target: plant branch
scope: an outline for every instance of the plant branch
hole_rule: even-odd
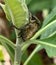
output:
[[[19,31],[15,30],[16,34],[16,43],[15,54],[14,65],[20,65],[22,53],[21,51],[21,47],[20,43],[22,43],[21,39],[19,38],[18,37],[18,32]]]

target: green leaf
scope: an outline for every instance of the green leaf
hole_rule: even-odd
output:
[[[47,9],[51,8],[52,1],[48,0],[31,0],[30,3],[27,3],[28,7],[31,12],[35,13],[40,10]]]
[[[42,28],[43,28],[54,20],[56,19],[56,7],[55,7],[52,12],[48,15],[46,19],[44,20]],[[46,29],[45,31],[41,36],[41,38],[45,38],[49,36],[51,34],[56,31],[56,23]]]
[[[42,46],[42,48],[46,49],[46,51],[49,57],[55,57],[56,55],[56,33],[52,36],[44,39],[34,40],[30,40],[25,42],[24,44],[26,45],[29,44],[27,45],[32,44],[38,44]]]
[[[27,65],[38,65],[36,64],[40,65],[44,65],[43,64],[41,60],[40,55],[36,53],[32,58]],[[25,60],[29,57],[28,56],[27,52],[25,52],[22,57],[22,61],[24,64]]]
[[[46,18],[43,22],[42,29],[44,27],[51,22],[56,19],[56,6]]]
[[[33,42],[34,43],[35,41],[35,44],[40,44],[46,51],[49,57],[55,57],[56,55],[56,32],[54,35],[48,38],[43,39],[39,40],[35,40],[34,42],[34,39],[31,43]]]
[[[40,40],[46,44],[42,46],[46,49],[46,51],[49,57],[55,57],[56,56],[56,47],[53,47],[56,46],[56,34],[51,37],[44,39]],[[49,45],[47,46],[47,43],[50,44],[50,46]],[[53,46],[53,45],[55,45]]]
[[[24,5],[18,0],[11,0],[13,1],[9,0],[5,0],[5,7],[7,8],[5,8],[8,13],[7,15],[9,15],[6,17],[10,18],[10,21],[11,19],[13,23],[18,27],[20,27],[26,23],[26,19],[27,13],[26,14],[27,8],[24,9]],[[24,3],[24,2],[23,1],[23,3]]]
[[[52,5],[51,6],[53,7],[51,8],[56,7],[56,0],[52,0]]]
[[[32,58],[28,64],[29,65],[38,65],[36,64],[40,65],[44,65],[43,64],[42,62],[39,54],[35,54]]]
[[[14,49],[15,49],[15,44],[7,38],[1,35],[0,36],[0,41],[2,41],[3,43],[3,41]]]
[[[8,52],[10,56],[12,61],[14,61],[15,48],[15,47],[14,43],[10,41],[10,40],[5,37],[1,35],[0,34],[0,39],[1,45],[3,45],[6,49]]]
[[[42,49],[41,46],[42,45],[37,45],[35,49],[33,51],[29,56],[25,62],[24,61],[24,65],[27,65],[29,63],[32,58],[36,53],[37,52]]]
[[[56,23],[55,23],[49,27],[45,30],[41,36],[41,39],[46,38],[53,34],[55,31],[56,33]]]
[[[52,8],[56,7],[56,0],[50,0],[52,1],[48,0],[26,0],[26,2],[30,11],[33,13],[37,13],[35,12],[45,9],[54,9]],[[40,6],[40,7],[39,8],[39,6]]]

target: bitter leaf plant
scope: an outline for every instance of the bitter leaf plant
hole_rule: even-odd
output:
[[[49,57],[53,57],[56,56],[56,7],[55,7],[43,22],[43,24],[40,30],[35,33],[36,34],[32,36],[32,39],[31,37],[28,41],[27,39],[24,43],[22,39],[18,37],[18,31],[19,30],[15,29],[16,37],[16,44],[15,44],[11,41],[5,37],[1,35],[0,36],[0,43],[1,41],[0,45],[3,45],[5,47],[9,54],[12,62],[12,65],[20,65],[22,58],[23,55],[28,47],[32,44],[36,44],[36,47],[30,55],[26,60],[23,65],[27,65],[30,61],[31,59],[35,54],[35,53],[44,48],[46,51]],[[25,2],[25,0],[20,0],[22,1],[18,0],[6,0],[4,1],[5,3],[3,7],[0,3],[0,7],[1,5],[6,15],[7,19],[11,22],[17,27],[19,28],[23,26],[24,24],[25,26],[25,23],[29,22],[28,18],[29,18],[28,14],[28,10],[27,6],[31,1],[32,3],[32,0],[28,1],[30,2],[27,1]],[[29,5],[31,9],[31,6],[33,9],[33,6]],[[39,37],[40,35],[40,39],[37,39],[37,37]],[[26,6],[26,2],[27,2],[27,4]],[[49,5],[48,1],[47,2]],[[32,8],[31,10],[33,11]],[[44,3],[43,1],[42,3]],[[48,8],[47,6],[46,8]],[[40,65],[39,63],[38,65]]]

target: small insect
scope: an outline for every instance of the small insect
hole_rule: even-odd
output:
[[[38,19],[36,18],[38,17],[32,16],[31,16],[29,20],[29,24],[28,22],[26,25],[21,28],[20,29],[19,38],[20,36],[23,40],[24,41],[28,40],[29,39],[38,31],[40,27],[40,23]],[[17,27],[16,29],[18,29]]]
[[[28,23],[21,29],[19,34],[21,38],[25,41],[29,39],[38,31],[40,27],[40,23],[36,17],[35,16],[31,16],[33,17],[29,20],[31,22]]]

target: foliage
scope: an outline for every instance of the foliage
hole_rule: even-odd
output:
[[[53,57],[56,56],[56,7],[55,7],[43,22],[43,24],[40,30],[35,33],[35,35],[33,35],[31,39],[27,40],[24,42],[23,41],[21,38],[18,38],[18,32],[19,31],[15,30],[16,38],[16,44],[15,44],[11,41],[5,37],[1,35],[0,36],[0,43],[1,41],[0,45],[3,45],[7,50],[10,55],[12,62],[13,63],[15,64],[13,65],[20,65],[21,59],[23,55],[24,54],[26,49],[28,48],[30,44],[36,44],[37,46],[36,47],[30,55],[29,57],[26,55],[25,55],[27,59],[25,60],[23,65],[24,65],[28,64],[29,61],[29,64],[30,65],[34,65],[34,64],[37,65],[37,64],[36,60],[37,60],[36,58],[40,59],[41,58],[36,56],[38,55],[35,54],[35,53],[44,48],[46,51],[49,57]],[[30,12],[31,10],[34,14],[35,11],[35,14],[38,9],[38,11],[41,10],[48,8],[47,9],[54,7],[55,5],[54,6],[55,0],[54,1],[52,0],[51,2],[48,0],[41,0],[43,1],[37,0],[33,1],[33,0],[26,1],[27,4],[27,6],[26,6],[25,1],[26,0],[20,0],[22,1],[18,0],[11,0],[13,1],[9,0],[5,0],[5,3],[4,8],[3,8],[6,14],[7,19],[12,22],[15,26],[19,28],[23,26],[27,23],[27,20],[26,20],[28,16],[28,11],[27,7],[28,6]],[[42,65],[41,60],[39,61],[41,62],[37,61],[40,63],[38,65]],[[40,39],[36,39],[39,37],[40,35]],[[50,5],[52,2],[53,6]],[[32,62],[34,63],[32,64],[31,62]],[[23,60],[26,58],[22,59]],[[31,59],[32,57],[32,60]]]
[[[45,9],[51,9],[55,7],[56,6],[55,1],[56,3],[56,0],[33,0],[35,1],[31,0],[26,0],[26,4],[27,4],[29,9],[32,13],[36,13],[38,11]],[[39,8],[39,6],[40,6],[40,7]]]
[[[40,55],[36,53],[32,58],[27,65],[35,65],[33,64],[38,65],[36,64],[41,65],[44,63],[42,63]],[[22,58],[22,62],[25,62],[28,57],[28,56],[27,52],[23,54]]]

